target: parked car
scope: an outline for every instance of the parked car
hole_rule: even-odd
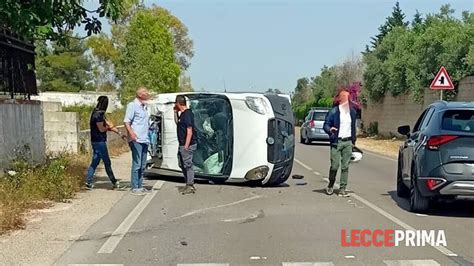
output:
[[[323,128],[324,123],[326,116],[330,109],[328,108],[312,108],[309,112],[302,124],[300,131],[300,142],[305,144],[309,144],[313,141],[329,141],[329,136],[325,132]]]
[[[198,143],[193,160],[197,178],[212,180],[217,183],[250,181],[266,185],[275,185],[285,182],[291,174],[294,156],[294,121],[291,105],[287,98],[274,94],[240,93],[180,93],[186,96],[189,106],[193,112],[197,131]],[[149,146],[155,149],[150,152],[149,164],[151,172],[156,171],[160,173],[175,175],[182,175],[177,155],[178,151],[178,144],[173,108],[175,99],[178,94],[159,94],[149,105],[149,111],[158,128],[160,133],[155,134],[155,143]]]
[[[421,115],[412,130],[407,125],[397,128],[400,134],[407,136],[407,140],[400,147],[398,159],[397,190],[397,196],[410,198],[410,210],[414,212],[424,212],[428,210],[431,202],[438,199],[454,199],[458,196],[474,196],[474,102],[451,102],[439,101],[430,105]]]

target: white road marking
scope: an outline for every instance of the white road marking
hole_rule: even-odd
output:
[[[416,229],[407,224],[380,208],[370,202],[369,201],[354,193],[352,197],[358,200],[375,211],[384,216],[393,222],[397,224],[406,230],[410,230],[415,231]],[[431,246],[434,248],[445,255],[453,257],[457,256],[458,255],[445,247],[441,246]]]
[[[321,173],[317,172],[315,172],[313,173],[319,176],[321,176]]]
[[[123,221],[106,241],[98,252],[99,254],[108,253],[112,253],[137,219],[148,205],[156,194],[157,194],[157,190],[161,189],[165,182],[160,180],[155,183],[152,191],[148,194],[144,196],[144,197],[139,203],[132,211]]]
[[[352,255],[348,255],[344,257],[347,259],[353,259],[356,257]]]
[[[255,196],[241,200],[226,204],[206,208],[193,211],[172,219],[173,221],[190,216],[201,213],[211,210],[221,208],[230,206],[235,205],[249,201],[265,197],[261,195],[257,195]]]
[[[335,265],[331,262],[283,262],[282,265],[285,266],[332,266]]]
[[[228,266],[231,264],[225,263],[197,263],[193,264],[177,264],[177,266]]]
[[[370,155],[384,159],[397,162],[399,161],[396,159],[384,156],[374,153],[364,150],[364,153],[370,154]]]
[[[313,169],[300,161],[296,159],[294,159],[294,161],[301,165],[303,167],[310,171],[313,171]]]
[[[440,265],[439,263],[434,260],[384,260],[384,263],[389,266],[416,266],[420,265],[425,266],[436,266]]]
[[[370,202],[362,197],[354,193],[352,193],[352,197],[358,200],[375,211],[384,216],[393,222],[397,224],[406,230],[410,230],[415,231],[416,229],[407,224],[380,208]],[[450,257],[457,257],[458,255],[452,251],[445,247],[441,246],[431,246],[443,254]],[[398,161],[396,160],[368,152],[369,154],[386,159],[394,161]],[[296,162],[300,164],[304,167],[304,164],[295,159]],[[326,179],[328,178],[323,178],[323,180],[327,180],[328,183],[330,181]]]

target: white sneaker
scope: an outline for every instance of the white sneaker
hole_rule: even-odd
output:
[[[146,194],[140,189],[132,189],[131,192],[132,195],[139,196],[143,196]]]

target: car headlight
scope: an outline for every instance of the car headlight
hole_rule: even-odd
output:
[[[268,174],[269,170],[269,167],[267,166],[260,166],[258,167],[253,169],[247,172],[246,176],[245,174],[245,179],[248,180],[261,180],[265,178]]]
[[[245,102],[249,109],[250,109],[260,114],[267,114],[268,110],[268,108],[267,104],[264,100],[264,99],[257,97],[246,97]]]

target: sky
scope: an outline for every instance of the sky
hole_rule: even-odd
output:
[[[341,63],[353,54],[359,55],[370,42],[370,38],[378,33],[378,27],[385,22],[385,18],[389,16],[396,1],[380,0],[268,0],[219,0],[144,0],[147,6],[154,4],[167,8],[188,27],[190,36],[194,43],[195,56],[191,59],[191,65],[186,74],[190,76],[194,90],[219,91],[265,91],[269,88],[277,88],[286,93],[294,91],[297,79],[303,77],[312,77],[318,75],[322,67]],[[436,13],[443,4],[450,4],[456,11],[456,16],[460,17],[463,10],[474,12],[474,0],[400,0],[400,5],[408,20],[412,19],[417,10],[424,15],[430,13]],[[104,25],[104,30],[108,31],[109,27]]]

